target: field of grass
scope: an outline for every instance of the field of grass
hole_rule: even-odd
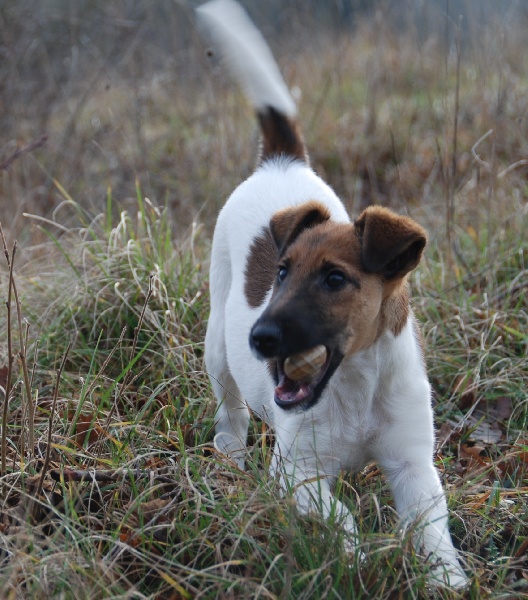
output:
[[[257,145],[256,123],[239,92],[224,77],[222,69],[208,63],[203,47],[193,33],[182,86],[176,60],[126,82],[113,65],[87,78],[89,93],[77,82],[47,111],[45,132],[18,106],[10,139],[0,139],[0,197],[3,255],[0,267],[0,404],[2,412],[0,494],[0,589],[4,598],[170,598],[377,598],[528,598],[528,238],[528,63],[524,60],[527,24],[496,20],[457,41],[456,20],[446,19],[446,37],[409,28],[403,36],[382,13],[371,12],[351,33],[313,36],[309,45],[296,40],[275,40],[274,48],[289,85],[301,89],[300,114],[314,169],[330,182],[354,214],[370,203],[382,203],[416,218],[431,233],[425,260],[412,279],[413,303],[424,330],[438,432],[436,460],[449,498],[451,530],[472,583],[459,592],[428,588],[426,562],[411,549],[409,532],[400,530],[385,480],[375,465],[340,479],[336,493],[355,513],[368,559],[360,564],[346,553],[339,524],[301,516],[265,474],[274,437],[258,420],[251,425],[246,472],[240,472],[213,449],[214,401],[201,360],[208,306],[207,266],[214,218],[225,197],[253,168]],[[26,147],[46,134],[49,139],[37,148]]]

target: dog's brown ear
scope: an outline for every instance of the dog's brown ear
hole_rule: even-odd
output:
[[[273,240],[276,245],[280,255],[282,255],[287,247],[291,245],[295,240],[304,230],[315,226],[326,221],[330,218],[330,214],[326,207],[315,201],[311,201],[304,204],[279,211],[272,218],[270,224],[270,229]]]
[[[366,271],[380,274],[387,280],[403,277],[419,264],[427,239],[427,235],[424,229],[410,218],[398,215],[385,208],[379,207],[368,207],[358,218],[354,224],[356,232],[361,241],[361,255],[363,267]]]

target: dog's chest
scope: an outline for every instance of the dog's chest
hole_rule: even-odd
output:
[[[383,433],[392,420],[381,395],[378,380],[379,375],[375,361],[369,360],[367,365],[360,362],[349,366],[334,378],[332,387],[329,391],[326,420],[331,445],[338,454],[344,470],[357,470],[362,468],[369,462],[375,458],[377,448],[382,442]]]
[[[363,468],[366,464],[374,459],[375,449],[378,444],[383,427],[383,423],[371,408],[367,406],[359,407],[351,402],[343,411],[343,406],[338,406],[329,424],[329,430],[331,434],[331,444],[334,450],[338,452],[341,464],[341,468],[350,471],[355,471]]]

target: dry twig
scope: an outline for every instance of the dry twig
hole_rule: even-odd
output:
[[[23,155],[31,152],[41,147],[47,142],[48,136],[44,134],[39,141],[33,142],[22,147],[17,149],[14,153],[2,162],[0,164],[0,170],[7,170],[16,159]]]

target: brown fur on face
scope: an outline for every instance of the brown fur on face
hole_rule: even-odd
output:
[[[249,306],[255,308],[262,305],[276,277],[279,254],[280,250],[288,246],[303,230],[314,226],[330,218],[327,208],[314,201],[306,203],[299,207],[294,207],[280,211],[272,218],[269,228],[263,228],[261,235],[253,241],[246,264],[244,293]]]
[[[316,201],[310,201],[301,205],[284,209],[276,213],[271,220],[270,225],[270,229],[272,237],[280,254],[295,241],[298,236],[305,230],[320,224],[330,219],[330,214],[327,208],[323,205]]]
[[[276,314],[287,311],[305,321],[307,328],[322,332],[310,340],[310,344],[322,343],[330,347],[337,347],[342,355],[350,355],[371,345],[378,336],[380,325],[380,310],[383,300],[383,284],[379,276],[364,272],[361,262],[361,246],[352,224],[339,224],[328,221],[302,233],[283,254],[280,264],[287,268],[288,274],[282,284],[277,284],[269,308]],[[345,282],[341,289],[334,290],[325,285],[326,278],[337,271],[345,276]]]
[[[386,209],[375,207],[366,209],[354,224],[330,222],[327,209],[315,202],[310,202],[284,210],[275,215],[270,224],[271,236],[280,251],[279,268],[283,275],[277,280],[269,306],[262,315],[261,320],[274,323],[281,328],[281,347],[277,349],[277,355],[285,356],[322,343],[345,357],[368,347],[387,329],[398,336],[407,321],[409,313],[409,304],[406,276],[419,262],[426,240],[425,231],[411,219],[399,216]]]

